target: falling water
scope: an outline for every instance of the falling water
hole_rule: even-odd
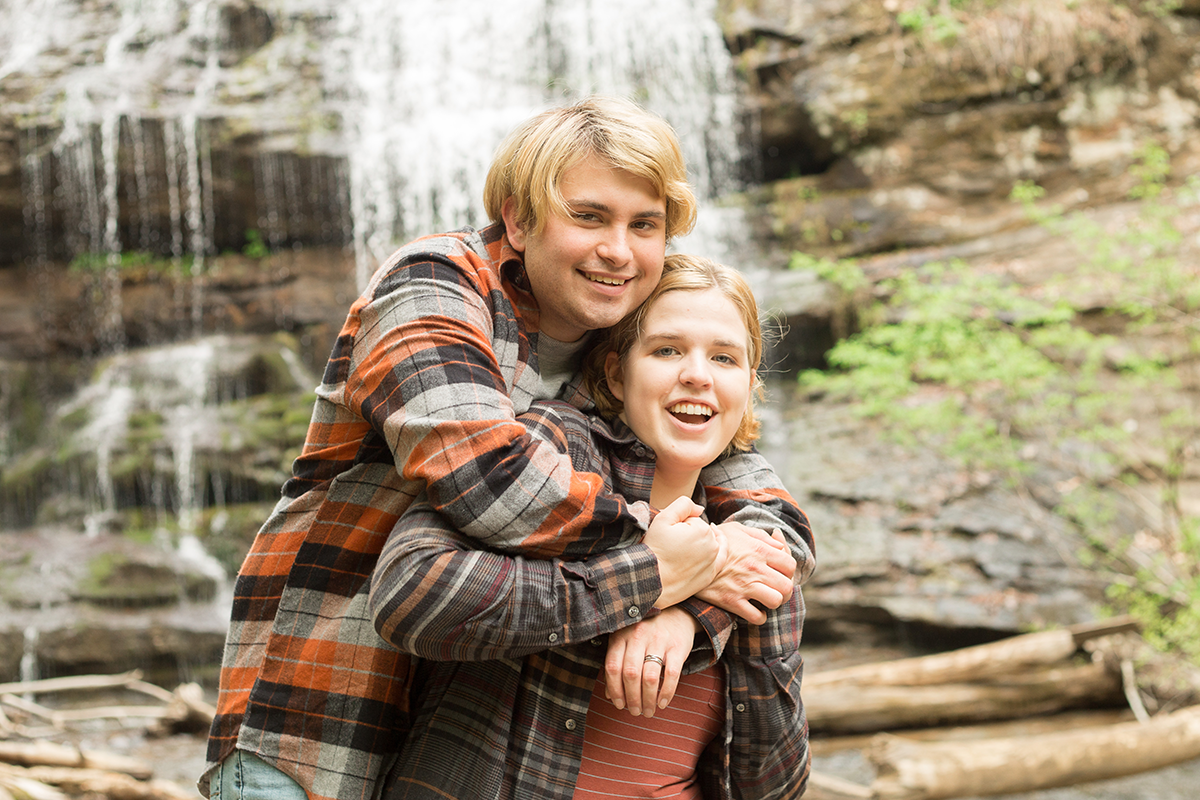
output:
[[[39,630],[36,625],[32,624],[25,627],[23,634],[23,646],[19,669],[20,681],[25,682],[38,680],[37,646],[40,634]]]
[[[320,242],[352,249],[359,285],[396,246],[417,235],[482,223],[482,185],[495,147],[509,130],[538,111],[593,93],[627,95],[668,120],[679,132],[693,183],[708,202],[735,188],[739,149],[731,65],[717,23],[717,0],[341,0],[128,0],[82,5],[72,0],[12,0],[0,6],[0,79],[28,73],[54,76],[9,111],[23,122],[19,143],[26,210],[25,261],[41,277],[58,262],[80,258],[94,267],[96,350],[101,365],[87,387],[61,409],[60,419],[86,411],[88,423],[74,434],[92,474],[73,475],[57,491],[88,504],[85,528],[96,537],[120,510],[136,500],[178,523],[179,537],[170,543],[177,557],[212,575],[217,568],[195,536],[202,507],[239,493],[218,475],[197,476],[200,448],[211,446],[210,369],[227,354],[204,326],[203,279],[222,249],[241,249],[251,227],[269,250]],[[167,342],[132,345],[121,297],[124,259],[135,250],[175,262],[177,325]],[[133,490],[124,467],[134,418],[148,409],[163,419],[154,463]],[[716,255],[738,227],[712,208],[702,212],[702,231],[679,246]],[[237,14],[269,17],[269,32],[249,43],[234,41]],[[282,352],[297,385],[314,385],[292,350]],[[302,87],[272,82],[276,70]],[[208,525],[218,529],[224,516],[218,507]],[[56,62],[65,53],[76,60],[66,70]]]
[[[344,87],[339,93],[347,98],[344,118],[348,147],[355,248],[361,284],[372,267],[405,239],[424,233],[480,222],[480,193],[493,150],[509,129],[547,106],[595,92],[633,97],[671,122],[679,132],[694,183],[706,198],[730,189],[738,152],[730,61],[715,21],[715,3],[690,0],[572,2],[521,0],[500,4],[487,0],[359,0],[339,7],[339,42],[328,50],[327,81]],[[470,21],[469,27],[445,24],[450,19]]]

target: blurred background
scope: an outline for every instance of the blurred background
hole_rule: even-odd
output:
[[[1160,716],[1194,704],[1200,643],[1200,476],[1197,401],[1200,348],[1200,1],[1190,0],[662,0],[6,0],[0,7],[0,676],[6,692],[23,682],[134,671],[157,687],[197,684],[211,699],[229,611],[229,581],[275,499],[303,440],[318,377],[348,307],[373,270],[394,248],[419,235],[484,223],[480,192],[493,149],[510,128],[540,110],[595,92],[633,97],[678,130],[703,207],[696,231],[673,246],[733,263],[749,276],[780,331],[772,350],[764,451],[813,521],[819,570],[805,590],[809,674],[860,663],[957,650],[1049,628],[1074,630],[1078,646],[1052,667],[1097,665],[1094,686],[1073,673],[1038,684],[1050,700],[1011,699],[972,716],[975,699],[915,719],[846,723],[848,710],[807,694],[814,737],[843,737],[817,767],[866,787],[887,771],[867,764],[867,733],[1088,712]],[[96,721],[70,724],[0,704],[0,739],[80,740],[156,759],[160,773],[188,788],[202,764],[202,735]],[[1200,769],[1186,764],[1083,794],[1045,793],[1037,797],[1184,798]],[[1117,616],[1137,633],[1080,633]]]

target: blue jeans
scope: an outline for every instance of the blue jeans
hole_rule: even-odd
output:
[[[210,800],[307,800],[307,794],[291,777],[254,755],[240,750],[235,750],[218,767],[211,780]]]

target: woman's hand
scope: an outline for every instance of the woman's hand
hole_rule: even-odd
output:
[[[666,708],[673,698],[687,657],[692,649],[695,635],[700,629],[699,623],[690,613],[678,608],[669,608],[656,615],[610,634],[605,666],[607,698],[619,709],[626,708],[635,716],[642,714],[652,718],[657,709]],[[646,656],[656,656],[662,659],[662,665]]]

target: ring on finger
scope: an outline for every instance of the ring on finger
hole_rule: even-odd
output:
[[[665,663],[662,657],[652,654],[647,654],[644,659],[644,663],[647,662],[653,662],[658,664],[661,668],[665,668]]]

